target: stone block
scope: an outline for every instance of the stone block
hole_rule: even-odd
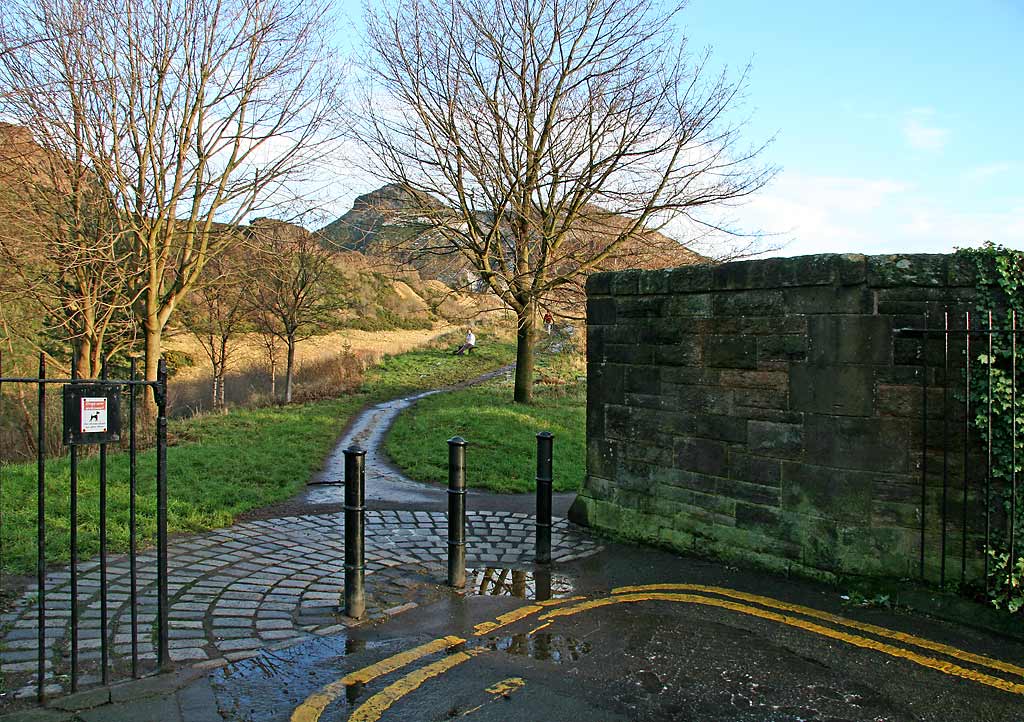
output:
[[[782,512],[778,508],[748,503],[737,503],[735,510],[735,519],[737,528],[756,531],[767,536],[773,536],[777,535]]]
[[[679,319],[650,319],[641,326],[638,331],[638,340],[639,344],[658,345],[671,345],[679,343],[685,334]]]
[[[782,507],[788,511],[804,515],[835,520],[845,523],[868,525],[871,518],[872,496],[876,475],[869,473],[837,469],[795,462],[783,463],[782,489]]]
[[[768,409],[784,411],[789,409],[789,391],[777,391],[761,389],[739,389],[734,392],[734,407],[738,415],[745,416],[748,410],[753,409],[759,410]]]
[[[682,470],[695,472],[712,476],[725,476],[728,469],[727,448],[724,443],[708,439],[694,438],[681,438],[676,441],[675,454],[675,466]]]
[[[587,321],[588,326],[601,325],[611,325],[616,323],[616,299],[612,297],[601,297],[589,296],[587,300]]]
[[[747,422],[748,441],[747,448],[751,453],[761,456],[790,459],[801,457],[804,449],[803,428],[802,424],[783,423],[768,421],[756,421],[752,420]]]
[[[822,366],[804,363],[791,365],[789,373],[790,393],[790,407],[793,411],[850,416],[869,416],[873,414],[874,400],[874,375],[871,367],[847,365],[837,366]]]
[[[624,297],[620,296],[616,298],[616,320],[621,323],[625,319],[643,319],[656,318],[661,317],[668,298],[664,296],[647,296],[637,295]]]
[[[707,291],[713,288],[714,273],[716,266],[707,264],[693,264],[672,269],[669,273],[669,293],[682,294]]]
[[[843,364],[892,364],[892,336],[891,319],[883,316],[839,316],[814,316],[809,319],[810,352],[808,359],[810,363],[822,365]]]
[[[669,277],[670,273],[669,269],[658,269],[656,270],[647,270],[642,273],[639,280],[639,293],[647,295],[660,294],[664,294],[668,292],[669,288]]]
[[[610,294],[620,296],[636,295],[639,291],[639,281],[642,271],[635,269],[621,271],[611,274],[610,284]]]
[[[606,352],[605,357],[609,362],[616,363],[638,365],[649,365],[653,364],[655,355],[653,347],[633,344],[626,344],[608,343],[606,346]]]
[[[586,292],[588,296],[607,295],[611,293],[612,285],[612,280],[615,274],[611,272],[600,272],[591,274],[587,277],[586,284]]]
[[[729,454],[729,469],[728,474],[730,478],[753,484],[758,484],[780,489],[782,461],[775,458],[756,456],[732,448]]]
[[[708,336],[703,338],[703,359],[706,366],[721,368],[738,368],[753,369],[757,368],[757,348],[755,339],[747,336]]]
[[[740,444],[747,443],[747,420],[728,415],[712,414],[701,414],[697,415],[679,414],[690,419],[687,430],[680,433],[687,433],[698,437]]]
[[[732,390],[717,386],[677,386],[676,400],[678,410],[683,413],[694,414],[707,413],[723,415],[730,415],[732,408]]]
[[[780,489],[727,478],[723,478],[718,481],[716,489],[720,495],[737,501],[778,507],[781,501]]]
[[[633,415],[633,410],[627,406],[608,404],[605,408],[604,436],[609,439],[626,440],[634,438],[636,431]]]
[[[903,419],[885,418],[836,417],[806,414],[804,425],[804,444],[806,461],[824,466],[846,469],[901,473],[907,470],[909,457],[907,424]]]
[[[761,290],[729,291],[715,294],[713,301],[714,316],[767,316],[784,315],[786,311],[785,295],[781,290],[763,289]]]
[[[904,255],[877,255],[867,257],[867,282],[870,287],[879,288],[898,286],[946,286],[947,270],[947,254],[906,254]]]
[[[806,360],[808,353],[808,337],[804,335],[792,335],[758,337],[756,341],[756,357],[759,367],[765,362],[774,361],[794,362]]]
[[[663,308],[664,315],[668,317],[697,318],[705,318],[711,316],[713,312],[713,295],[706,293],[701,294],[687,294],[671,296],[667,300]]]
[[[599,477],[602,481],[613,478],[618,462],[619,445],[615,442],[602,438],[603,435],[588,434],[587,447],[587,476]]]
[[[729,369],[720,371],[719,380],[720,385],[736,388],[782,390],[787,388],[789,381],[786,372],[775,371],[738,370]]]
[[[654,362],[662,366],[694,366],[701,363],[701,351],[700,337],[692,334],[684,334],[678,343],[658,346],[654,348]]]
[[[789,289],[785,292],[786,314],[872,314],[874,299],[870,290],[862,286],[815,286],[813,287]]]
[[[625,391],[633,393],[648,394],[658,394],[661,389],[660,369],[656,367],[652,368],[647,368],[627,367],[625,378]]]

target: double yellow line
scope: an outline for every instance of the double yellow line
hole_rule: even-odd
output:
[[[691,584],[655,584],[615,588],[609,597],[590,599],[575,597],[528,604],[475,627],[473,637],[480,637],[501,628],[536,615],[541,624],[530,631],[531,635],[549,626],[554,620],[613,605],[663,601],[711,606],[783,624],[862,648],[873,650],[951,675],[1017,694],[1024,694],[1024,668],[1019,666],[909,634],[850,619],[812,608],[726,588]],[[375,663],[343,677],[309,696],[292,714],[290,722],[317,722],[325,709],[344,692],[347,686],[367,682],[399,670],[426,656],[450,650],[445,657],[407,674],[370,697],[353,712],[349,722],[376,722],[394,703],[417,689],[425,682],[488,650],[484,648],[463,649],[466,639],[448,635]],[[821,624],[817,621],[887,639],[991,670],[1020,678],[1022,682],[1010,680],[868,637]]]

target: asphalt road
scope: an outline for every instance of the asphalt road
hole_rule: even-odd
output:
[[[892,720],[1024,720],[1024,645],[986,633],[908,613],[844,606],[836,588],[775,577],[636,547],[612,545],[600,556],[557,569],[550,583],[532,573],[479,575],[471,593],[403,614],[380,626],[367,626],[232,665],[214,674],[213,688],[220,713],[225,719],[306,722],[318,720],[591,720],[598,722],[625,720]]]

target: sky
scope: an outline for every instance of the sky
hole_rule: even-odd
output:
[[[692,49],[712,48],[712,64],[739,71],[750,63],[749,85],[737,118],[748,117],[743,138],[752,145],[771,139],[762,160],[781,169],[773,182],[744,205],[726,211],[733,226],[747,233],[764,233],[765,254],[946,252],[988,240],[1024,250],[1024,0],[904,0],[844,2],[833,0],[690,0],[679,21]],[[373,181],[354,179],[352,192],[372,191]],[[357,2],[343,0],[343,13],[356,16]],[[359,31],[352,29],[346,40],[354,41]]]

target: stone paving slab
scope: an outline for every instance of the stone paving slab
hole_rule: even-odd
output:
[[[250,521],[229,528],[178,539],[169,545],[170,655],[174,662],[189,664],[219,659],[238,660],[271,646],[296,642],[350,621],[338,614],[343,592],[344,529],[342,512]],[[444,579],[447,557],[447,515],[440,512],[368,510],[365,533],[368,615],[373,616],[402,605]],[[534,520],[521,512],[467,512],[467,567],[527,567],[534,561]],[[35,589],[31,586],[0,620],[0,670],[11,680],[20,679],[19,697],[35,695],[36,624]],[[70,615],[68,611],[70,572],[66,568],[47,576],[47,628],[49,693],[58,693],[66,683],[70,662]],[[124,674],[130,660],[132,632],[129,567],[123,557],[114,557],[109,563],[109,632],[115,671]],[[80,650],[84,685],[97,682],[100,639],[98,565],[90,561],[79,566]],[[144,671],[155,664],[156,579],[154,551],[139,555],[137,644]],[[552,534],[552,561],[567,561],[596,553],[601,548],[594,540],[564,519],[555,519]]]

